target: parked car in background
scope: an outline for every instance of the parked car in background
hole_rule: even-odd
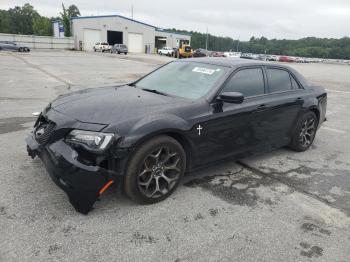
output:
[[[224,53],[222,52],[214,52],[210,55],[213,57],[225,57]]]
[[[235,52],[229,51],[231,52],[224,52],[224,56],[227,57],[233,57],[240,58],[240,57],[242,53],[240,52]]]
[[[286,56],[280,56],[279,58],[279,62],[295,62],[295,58],[294,57]]]
[[[266,61],[267,61],[267,56],[264,54],[260,54],[258,55],[257,56],[257,60]]]
[[[124,53],[126,56],[128,52],[128,49],[126,45],[122,44],[115,44],[115,46],[114,44],[110,50],[111,53],[115,53],[119,54]]]
[[[174,56],[175,51],[174,50],[173,48],[169,47],[164,47],[158,50],[158,54],[161,55]]]
[[[24,52],[30,52],[30,49],[27,47],[23,46],[11,41],[0,41],[0,51],[3,50],[13,51]]]
[[[278,61],[279,59],[279,57],[275,55],[267,55],[266,58],[267,61]]]
[[[305,63],[305,59],[301,57],[297,57],[296,59],[295,57],[295,62],[300,63]]]
[[[208,54],[207,50],[199,48],[200,49],[196,49],[193,53],[193,57],[204,57],[208,56]]]
[[[240,58],[249,59],[253,59],[253,54],[249,53],[242,53],[240,57]]]
[[[107,43],[101,42],[99,42],[95,44],[93,48],[94,52],[99,51],[104,52],[108,51],[108,53],[111,49],[111,46]]]

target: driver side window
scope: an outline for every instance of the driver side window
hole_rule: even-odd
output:
[[[261,68],[251,68],[245,69],[239,71],[235,73],[227,83],[221,92],[236,92],[243,93],[244,97],[248,97],[260,95],[264,94],[264,80],[263,73]]]

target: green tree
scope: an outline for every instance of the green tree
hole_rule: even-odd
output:
[[[49,18],[38,15],[33,18],[33,31],[35,35],[50,36],[52,36],[53,33],[52,24],[51,20]]]
[[[68,8],[68,14],[70,18],[75,17],[76,17],[80,16],[80,12],[77,6],[75,5],[70,5]]]
[[[71,18],[74,17],[81,15],[79,10],[75,5],[71,5],[66,9],[63,3],[62,4],[62,12],[60,13],[61,15],[62,21],[64,28],[65,31],[64,34],[66,37],[70,37],[71,35]]]

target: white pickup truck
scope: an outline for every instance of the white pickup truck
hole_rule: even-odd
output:
[[[159,48],[158,53],[159,55],[163,55],[172,56],[174,55],[174,51],[173,48],[169,47],[164,47],[160,49]]]
[[[110,52],[111,48],[111,46],[107,43],[99,42],[95,44],[93,48],[94,52],[98,51],[105,52]]]

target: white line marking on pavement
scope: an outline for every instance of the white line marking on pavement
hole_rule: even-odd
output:
[[[324,127],[326,126],[322,127],[322,129],[323,129],[334,132],[342,134],[347,134],[347,132],[342,130],[332,128],[328,127]]]

